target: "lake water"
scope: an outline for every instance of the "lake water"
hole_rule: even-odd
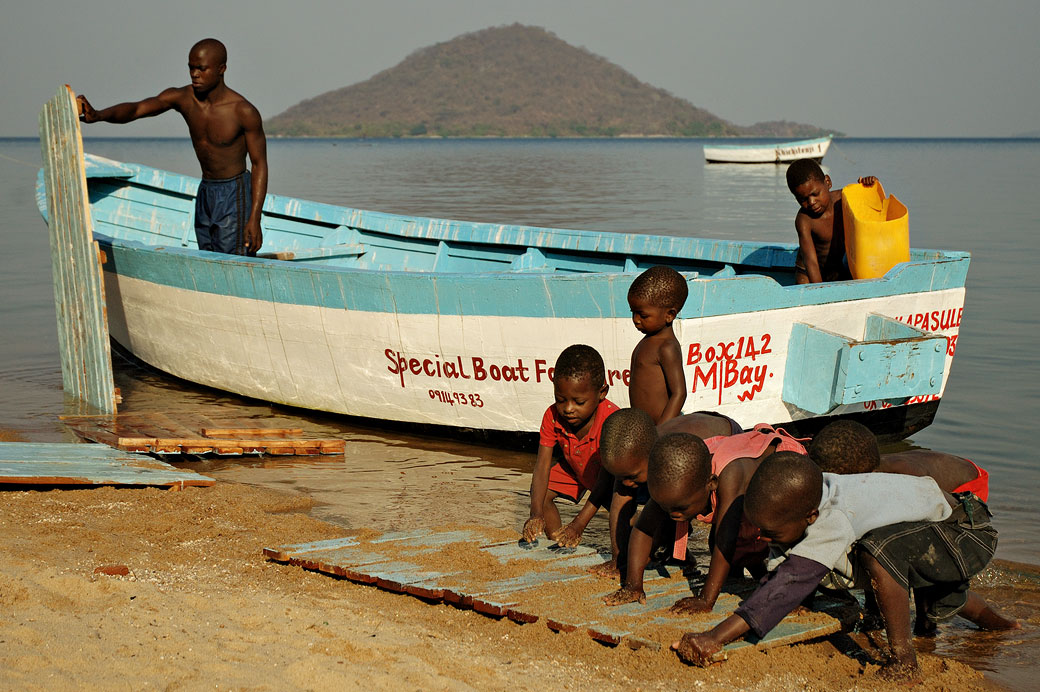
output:
[[[522,141],[382,141],[270,140],[270,192],[336,204],[414,215],[613,231],[793,242],[796,205],[786,186],[783,166],[705,166],[700,140]],[[913,437],[911,443],[971,458],[991,472],[991,504],[1001,536],[998,558],[1040,565],[1040,516],[1033,507],[1040,479],[1029,430],[1038,419],[1040,364],[1035,352],[1040,332],[1036,264],[1040,254],[1040,207],[1032,196],[1040,187],[1040,140],[933,140],[853,139],[835,141],[824,165],[837,187],[874,174],[909,207],[912,245],[972,252],[964,314],[952,373],[934,424]],[[526,515],[532,453],[388,432],[329,417],[273,407],[186,384],[117,360],[115,372],[125,400],[121,410],[200,410],[210,416],[289,417],[311,432],[347,438],[347,458],[208,461],[196,468],[215,476],[308,492],[320,501],[316,515],[347,525],[390,529],[408,526],[432,498],[453,500],[443,516],[422,518],[426,522],[481,520],[491,525],[519,527]],[[0,429],[32,441],[73,440],[57,419],[66,409],[61,387],[46,227],[35,206],[33,189],[40,153],[36,140],[0,140],[0,294],[3,298],[3,326],[0,330]],[[87,139],[86,151],[197,176],[197,165],[188,140]],[[603,541],[605,520],[591,525],[590,540]]]

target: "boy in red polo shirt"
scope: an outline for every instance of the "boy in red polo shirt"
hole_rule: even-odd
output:
[[[561,352],[552,375],[556,402],[545,411],[540,430],[540,444],[532,479],[530,517],[523,527],[523,539],[530,542],[543,532],[562,547],[573,547],[579,543],[581,535],[594,514],[610,497],[612,477],[601,469],[599,449],[600,435],[604,420],[619,407],[606,399],[607,387],[603,360],[596,350],[587,345],[571,345]],[[575,503],[580,501],[587,491],[592,491],[579,514],[564,528],[554,499],[561,496]],[[553,465],[553,451],[558,444],[563,458]]]

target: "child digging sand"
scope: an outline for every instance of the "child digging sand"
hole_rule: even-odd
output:
[[[760,424],[754,430],[725,437],[713,437],[702,442],[697,438],[675,439],[675,444],[654,446],[646,477],[652,501],[647,504],[637,521],[630,540],[625,580],[621,589],[605,599],[609,605],[617,605],[635,600],[644,601],[642,576],[650,557],[651,537],[657,535],[662,525],[687,527],[691,517],[712,525],[708,540],[711,557],[705,584],[699,595],[682,599],[672,606],[673,612],[706,612],[712,609],[727,578],[732,575],[741,575],[746,567],[755,577],[762,576],[768,546],[743,516],[743,495],[750,478],[761,461],[778,450],[805,451],[799,441],[766,425]],[[701,448],[707,453],[707,462],[702,457]]]
[[[851,279],[851,273],[845,263],[845,240],[841,190],[831,191],[832,181],[813,159],[799,159],[789,166],[786,175],[789,188],[800,207],[795,222],[799,245],[795,266],[796,282],[802,284]],[[878,182],[874,176],[859,178],[859,183],[869,187]]]
[[[676,417],[656,426],[648,413],[635,407],[620,410],[609,417],[603,427],[600,451],[603,468],[614,478],[609,517],[612,559],[608,562],[593,568],[591,572],[604,576],[617,576],[624,573],[633,520],[638,506],[647,504],[650,500],[646,484],[648,459],[652,448],[659,436],[675,432],[689,433],[703,439],[719,438],[742,432],[741,426],[728,417],[710,412],[697,412]],[[671,549],[675,533],[673,524],[662,535],[662,544],[667,541]]]
[[[813,591],[830,569],[852,578],[854,562],[858,564],[876,592],[891,653],[880,674],[888,678],[911,679],[920,676],[910,631],[909,588],[926,595],[929,618],[935,620],[961,615],[985,629],[1013,629],[1019,624],[998,614],[982,598],[968,590],[970,578],[985,567],[996,548],[997,536],[985,504],[969,493],[955,497],[941,491],[931,478],[876,473],[845,476],[824,473],[805,455],[781,451],[763,461],[750,481],[745,495],[744,512],[771,545],[770,575],[732,615],[707,632],[688,633],[672,645],[684,662],[707,665],[722,646],[751,632],[762,638]]]
[[[687,299],[688,289],[685,279],[673,268],[662,266],[654,266],[639,275],[632,284],[627,295],[634,325],[644,335],[633,351],[631,359],[629,393],[632,407],[647,411],[656,423],[661,423],[679,415],[686,398],[686,385],[680,344],[674,334],[672,324]]]
[[[530,516],[523,528],[523,539],[531,543],[543,532],[562,547],[572,547],[578,544],[585,527],[609,495],[611,479],[609,474],[601,473],[599,442],[603,423],[618,407],[605,398],[608,390],[603,360],[596,350],[586,345],[572,345],[563,350],[557,360],[553,376],[555,403],[547,408],[540,427],[540,442],[531,484],[530,496],[531,502]],[[591,491],[589,499],[569,525],[564,528],[554,499],[561,496],[578,503],[587,491]],[[559,445],[563,460],[553,465],[553,451]]]

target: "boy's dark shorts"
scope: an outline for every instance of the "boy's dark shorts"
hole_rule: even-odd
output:
[[[874,557],[889,574],[905,589],[915,591],[915,598],[923,598],[928,605],[926,614],[929,620],[942,620],[953,616],[966,605],[970,578],[984,569],[995,552],[998,536],[991,524],[991,514],[986,504],[969,492],[954,495],[960,502],[947,520],[940,522],[908,522],[882,527],[867,533],[858,543],[858,548]]]

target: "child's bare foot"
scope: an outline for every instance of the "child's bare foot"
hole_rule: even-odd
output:
[[[905,662],[894,659],[882,665],[877,674],[883,679],[894,682],[898,682],[906,684],[914,684],[921,681],[921,671],[916,659],[910,662]]]
[[[704,613],[712,611],[713,605],[709,603],[699,596],[692,596],[680,599],[669,608],[670,612],[677,613]]]
[[[926,618],[916,618],[914,624],[913,633],[918,636],[932,637],[936,636],[938,627],[936,623]]]
[[[999,613],[988,607],[981,617],[971,620],[982,629],[991,630],[1006,630],[1021,629],[1022,625],[1016,620],[1004,616]]]
[[[967,604],[958,614],[972,622],[982,629],[991,630],[1002,630],[1021,629],[1021,624],[1015,620],[1004,616],[997,612],[975,593],[969,591]]]
[[[646,600],[645,593],[641,590],[634,590],[626,587],[622,587],[615,592],[603,598],[605,604],[609,606],[615,606],[633,602],[637,602],[645,604]]]
[[[588,568],[587,571],[595,576],[611,578],[616,578],[620,576],[620,572],[615,558],[611,560]]]

